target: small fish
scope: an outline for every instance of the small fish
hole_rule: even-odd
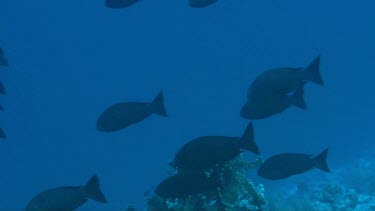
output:
[[[2,128],[0,128],[0,138],[5,139],[6,137],[6,135]]]
[[[202,194],[215,191],[217,188],[222,186],[222,184],[217,176],[213,176],[209,177],[203,173],[199,173],[185,172],[187,173],[177,174],[169,177],[160,183],[155,190],[155,194],[160,197],[165,198],[184,198],[190,195]]]
[[[268,159],[262,164],[258,170],[258,175],[261,177],[272,180],[278,180],[287,178],[291,176],[304,173],[314,168],[317,168],[321,170],[329,173],[330,171],[327,162],[328,149],[326,149],[317,156],[307,154],[293,153],[286,153],[275,155]]]
[[[125,128],[133,124],[135,124],[145,119],[151,115],[156,114],[164,117],[168,116],[164,106],[163,95],[161,91],[156,98],[150,103],[146,102],[132,102],[118,103],[111,106],[104,111],[100,116],[97,121],[96,127],[98,131],[107,132],[112,132],[120,130]]]
[[[1,47],[0,50],[0,66],[6,66],[7,68],[8,64],[8,61],[5,56],[3,51]]]
[[[218,1],[216,0],[189,0],[189,6],[195,8],[203,8],[215,3],[216,2]]]
[[[61,187],[48,190],[44,191],[40,193],[29,202],[25,210],[26,211],[72,211],[79,207],[83,204],[89,199],[104,203],[108,202],[107,201],[104,195],[100,190],[98,177],[95,174],[88,182],[85,186],[77,186]]]
[[[130,6],[138,2],[140,0],[106,0],[105,2],[105,6],[109,8],[116,9],[125,8]]]
[[[206,170],[218,164],[222,164],[233,159],[239,155],[245,150],[251,151],[256,154],[259,154],[259,150],[258,147],[254,141],[253,126],[250,121],[242,137],[213,136],[205,136],[197,138],[189,142],[182,147],[177,153],[174,160],[171,164],[173,166],[180,170],[191,171],[199,171]]]
[[[255,120],[266,118],[271,116],[282,112],[292,106],[292,105],[305,110],[308,108],[304,99],[304,84],[300,84],[296,91],[291,95],[284,94],[280,95],[274,95],[267,98],[259,99],[249,99],[244,105],[241,109],[240,114],[241,117],[246,119]]]
[[[6,93],[5,88],[1,81],[0,82],[0,94],[1,94],[5,95]]]

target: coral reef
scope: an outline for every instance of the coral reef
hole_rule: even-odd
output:
[[[267,210],[272,211],[339,211],[375,211],[375,183],[374,179],[375,173],[375,161],[372,159],[366,158],[368,159],[361,159],[355,163],[336,170],[329,177],[322,181],[315,181],[300,183],[291,188],[288,194],[280,194],[267,199]]]
[[[232,161],[228,162],[222,166],[218,166],[211,170],[206,172],[208,178],[212,173],[211,171],[220,171],[220,179],[223,185],[222,188],[219,188],[211,193],[207,194],[199,194],[191,195],[185,198],[174,198],[165,199],[154,195],[148,198],[146,211],[151,211],[227,211],[260,211],[264,210],[265,201],[264,194],[264,187],[260,184],[256,186],[247,178],[246,173],[250,168],[257,168],[263,161],[262,157],[252,162],[246,162],[240,157]]]

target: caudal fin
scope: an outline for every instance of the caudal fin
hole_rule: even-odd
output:
[[[298,87],[296,91],[290,97],[290,104],[291,104],[297,107],[305,110],[307,109],[307,105],[304,99],[304,83],[301,83]]]
[[[87,195],[87,197],[96,201],[104,203],[107,203],[107,201],[104,195],[101,191],[100,189],[99,180],[97,176],[98,175],[94,175],[88,182],[85,187],[85,192]]]
[[[330,172],[331,172],[328,166],[327,161],[328,149],[326,149],[323,151],[318,155],[313,158],[313,159],[315,162],[315,167],[321,170],[329,173]]]
[[[320,56],[318,56],[306,69],[305,67],[306,75],[305,80],[306,78],[306,80],[314,82],[320,85],[324,85],[324,83],[322,77],[320,73]]]
[[[152,112],[156,114],[164,117],[168,117],[168,115],[167,113],[164,105],[163,94],[161,91],[153,101],[151,104]]]
[[[251,122],[250,121],[244,133],[240,139],[241,144],[242,142],[243,148],[244,149],[250,151],[258,155],[260,154],[259,148],[258,147],[254,140],[254,130],[253,126]]]

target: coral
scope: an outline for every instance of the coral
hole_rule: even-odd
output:
[[[191,195],[185,198],[165,199],[155,195],[150,197],[147,202],[147,211],[260,211],[264,210],[265,201],[264,196],[264,187],[260,184],[256,186],[247,178],[246,173],[250,168],[257,168],[263,161],[262,157],[252,162],[246,162],[240,157],[221,166],[217,166],[205,173],[209,176],[218,170],[220,173],[220,179],[223,185],[222,187],[211,193],[207,194],[201,194]]]

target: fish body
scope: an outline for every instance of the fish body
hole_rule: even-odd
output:
[[[263,163],[258,170],[258,175],[264,178],[272,180],[278,180],[287,178],[291,176],[304,173],[312,169],[317,168],[323,170],[321,171],[330,172],[327,162],[328,148],[318,155],[314,156],[309,154],[293,153],[284,153],[273,156],[266,160]]]
[[[111,106],[104,111],[99,117],[97,121],[96,127],[98,131],[107,132],[111,132],[118,131],[136,123],[140,122],[153,114],[157,114],[161,116],[167,117],[167,114],[165,110],[163,100],[163,96],[161,92],[153,102],[149,103],[145,102],[130,102],[118,103]]]
[[[4,66],[7,67],[8,65],[8,61],[5,56],[3,51],[1,47],[0,50],[0,66]]]
[[[222,164],[233,159],[243,152],[243,150],[248,150],[259,155],[259,151],[258,147],[254,141],[253,128],[252,124],[250,122],[242,137],[213,136],[205,136],[197,138],[185,144],[177,153],[173,162],[172,161],[173,166],[181,170],[190,171],[201,171],[206,170],[218,164]]]
[[[215,3],[216,2],[218,1],[216,0],[189,0],[189,6],[195,8],[202,8],[207,7]]]
[[[131,6],[139,1],[140,0],[106,0],[105,2],[105,6],[109,8],[115,9],[119,9],[124,8]]]
[[[155,190],[155,194],[160,197],[165,198],[184,198],[190,195],[199,194],[204,194],[209,192],[214,191],[221,186],[219,179],[215,176],[209,177],[202,173],[183,173],[181,174],[177,174],[169,177],[160,183]]]
[[[76,209],[86,202],[89,198],[99,202],[106,203],[105,197],[101,191],[99,187],[99,181],[97,176],[93,176],[85,186],[71,186],[55,188],[44,191],[40,193],[31,200],[26,207],[24,211],[72,211]]]

